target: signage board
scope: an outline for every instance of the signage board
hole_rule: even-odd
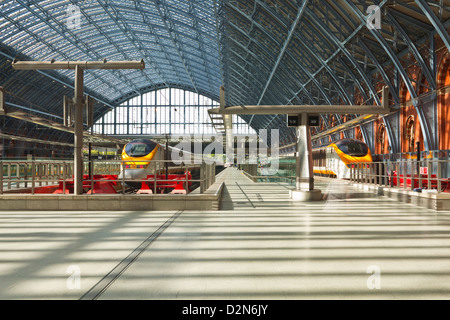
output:
[[[308,125],[312,127],[316,127],[320,126],[320,116],[318,115],[309,115],[308,118]]]
[[[287,126],[290,127],[298,127],[300,126],[300,122],[301,116],[299,115],[288,115],[287,118]]]

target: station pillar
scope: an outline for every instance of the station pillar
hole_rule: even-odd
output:
[[[296,189],[290,191],[290,195],[291,199],[299,201],[318,201],[322,200],[322,192],[314,188],[313,158],[312,157],[312,144],[310,126],[308,122],[308,114],[301,114],[299,117],[300,124],[297,128],[297,141],[296,164]]]
[[[84,90],[84,71],[81,66],[77,65],[75,68],[75,117],[74,140],[74,194],[79,195],[83,194],[83,176],[84,170],[82,148],[83,150],[83,124]]]
[[[145,69],[145,64],[143,60],[139,61],[113,61],[109,62],[105,59],[102,61],[28,61],[21,61],[13,60],[12,65],[13,69],[20,70],[75,70],[75,100],[74,98],[75,112],[74,143],[74,194],[79,195],[83,194],[83,176],[84,170],[82,153],[84,132],[83,128],[84,84],[84,70],[102,69],[106,70],[137,69],[141,70]],[[63,120],[66,124],[67,119]]]

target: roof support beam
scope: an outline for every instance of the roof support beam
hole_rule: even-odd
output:
[[[63,69],[68,70],[74,70],[78,67],[80,67],[84,70],[101,69],[115,69],[113,70],[122,69],[137,69],[142,70],[145,68],[145,64],[143,60],[139,61],[133,61],[129,62],[125,61],[113,61],[109,62],[105,60],[103,61],[42,61],[38,62],[32,61],[18,61],[14,60],[12,63],[12,67],[17,70],[34,70],[38,69],[43,70],[59,70]]]
[[[393,111],[389,107],[387,108],[376,106],[341,105],[289,105],[285,106],[279,105],[254,105],[252,106],[233,106],[225,108],[223,111],[218,109],[212,109],[208,112],[212,114],[222,114],[229,115],[227,114],[246,115],[269,115],[292,114],[299,114],[303,113],[316,114],[340,114],[344,115],[351,114],[387,114]]]
[[[425,62],[419,51],[414,43],[405,31],[392,15],[390,14],[388,8],[386,15],[390,21],[401,35],[415,57],[419,64],[429,84],[433,90],[436,89],[436,81],[431,73],[430,69]]]
[[[171,20],[170,13],[169,9],[165,0],[155,0],[154,2],[160,16],[165,26],[170,37],[183,65],[186,72],[191,82],[193,87],[197,93],[199,92],[197,86],[196,82],[194,80],[193,75],[187,63],[186,59],[180,49],[181,43],[183,43],[179,41],[176,33],[174,33],[175,29],[175,26]],[[162,4],[163,8],[160,8]],[[164,14],[163,12],[164,9]]]
[[[349,42],[363,29],[367,26],[367,21],[365,18],[360,25],[342,42],[340,43],[344,46]],[[310,82],[315,81],[315,77],[326,67],[322,65],[310,78],[304,85],[304,87],[300,89],[297,93],[297,95],[301,93],[304,89]],[[324,60],[325,64],[327,64],[331,61],[338,55],[342,52],[339,48],[338,50],[325,61]],[[296,97],[293,97],[290,101],[294,99]]]
[[[419,102],[417,94],[407,73],[396,54],[395,54],[381,34],[379,30],[373,28],[369,30],[379,43],[388,55],[397,70],[402,78],[412,98],[412,102],[419,117],[420,122],[424,138],[424,145],[426,150],[433,150],[435,146],[433,144],[433,140],[431,136],[431,132],[429,126],[422,109],[418,107]],[[351,0],[344,0],[344,2],[360,19],[363,22],[367,21],[364,15]],[[416,0],[416,2],[422,2],[422,0]],[[421,3],[426,6],[426,3]]]
[[[266,84],[262,92],[257,104],[260,105],[272,80],[280,64],[289,45],[291,41],[296,29],[298,26],[308,4],[309,0],[304,0],[302,6],[300,7],[296,17],[293,23],[281,50],[275,64],[273,68]],[[252,123],[254,118],[254,114],[249,122],[249,127]]]
[[[375,100],[380,106],[380,100],[370,80],[360,66],[353,56],[348,50],[343,43],[342,43],[330,32],[310,13],[311,20],[315,22],[317,26],[326,36],[330,41],[332,41],[347,58],[351,62],[358,72],[368,87],[371,94]],[[385,4],[383,2],[380,6]],[[327,67],[327,64],[324,65]]]
[[[235,106],[209,110],[210,114],[239,115],[264,115],[297,114],[305,113],[312,114],[368,114],[372,115],[377,114],[390,114],[392,111],[389,105],[389,101],[388,97],[389,91],[388,87],[383,87],[383,93],[382,106],[368,106],[346,105],[297,105],[279,106],[273,105]]]
[[[64,27],[62,22],[54,18],[50,22],[50,17],[46,13],[45,9],[40,6],[39,3],[32,3],[40,12],[40,14],[35,10],[30,7],[26,2],[22,0],[18,0],[19,3],[26,8],[30,12],[40,21],[45,24],[54,31],[63,37],[67,41],[71,43],[74,47],[78,49],[85,54],[88,58],[93,60],[92,53],[94,53],[97,59],[101,59],[99,55],[90,49],[71,31]],[[127,80],[126,78],[121,75],[118,75],[122,81],[126,82],[131,87],[133,87],[132,83]],[[95,75],[94,77],[105,83],[108,83],[108,86],[113,87],[109,83],[99,76]],[[60,50],[55,50],[52,44],[52,51],[61,53]],[[69,58],[67,55],[63,54],[63,58]],[[44,38],[39,38],[43,42]],[[67,36],[66,32],[67,33],[71,36]],[[118,90],[118,87],[113,89]]]
[[[148,56],[148,52],[145,45],[140,41],[138,37],[133,36],[133,34],[129,35],[124,28],[111,13],[109,10],[112,10],[117,17],[122,16],[119,10],[116,9],[113,3],[105,0],[104,4],[98,0],[99,5],[101,6],[111,19],[117,26],[122,32],[125,37],[140,51],[144,51]],[[140,91],[133,85],[131,81],[127,79],[127,82],[131,84],[135,90],[136,93],[140,94]],[[153,82],[144,72],[142,74],[148,82],[153,83]],[[122,50],[123,57],[128,60],[128,54]],[[126,19],[121,19],[122,23],[126,26]],[[155,68],[155,70],[162,79],[164,79],[159,72]],[[134,5],[137,5],[136,1]]]
[[[142,70],[146,67],[142,59],[140,62],[124,62],[120,61],[116,62],[109,62],[105,61],[101,62],[93,61],[95,62],[57,62],[53,61],[49,62],[43,62],[23,61],[21,62],[13,61],[12,66],[14,69],[21,70],[30,70],[43,69],[48,70],[75,69],[75,98],[74,102],[75,106],[74,149],[74,195],[81,195],[83,192],[82,183],[83,185],[83,159],[82,155],[83,139],[83,107],[85,103],[84,98],[84,70],[93,69],[138,69]]]
[[[385,70],[373,53],[367,46],[364,41],[360,38],[358,38],[358,43],[360,46],[370,58],[377,68],[386,84],[389,86],[391,94],[397,104],[399,104],[400,100],[398,95]]]
[[[426,2],[425,0],[415,0],[416,3],[421,9],[425,14],[435,28],[437,32],[443,41],[449,51],[450,51],[450,37],[444,26],[439,20]]]
[[[37,72],[69,88],[74,89],[74,86],[61,80],[46,73],[39,70],[36,70],[36,73]],[[93,98],[100,103],[111,108],[115,107],[109,103],[105,101],[88,94],[86,95],[89,96]],[[11,60],[15,60],[13,59],[15,58],[5,53],[0,51],[0,55],[2,55]]]
[[[367,46],[361,38],[358,38],[358,43],[364,50],[369,57],[375,64],[381,75],[385,83],[389,85],[390,90],[391,94],[394,99],[396,106],[400,103],[399,97],[395,89],[383,68],[380,63],[372,52]],[[390,145],[394,148],[390,151],[397,154],[396,145],[394,138],[394,132],[392,131],[392,127],[389,122],[383,117],[383,121],[387,130],[388,137]]]
[[[304,0],[302,6],[300,7],[296,17],[293,23],[281,50],[267,82],[263,90],[257,105],[260,105],[269,86],[281,62],[294,34],[296,29],[298,26],[307,6],[309,1],[308,0]]]

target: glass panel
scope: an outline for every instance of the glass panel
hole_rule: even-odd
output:
[[[206,97],[193,92],[173,88],[171,89],[163,89],[147,93],[141,96],[135,97],[117,107],[116,109],[109,112],[95,124],[94,129],[97,132],[102,133],[103,128],[102,123],[105,122],[105,134],[171,134],[215,134],[216,132],[212,125],[211,121],[207,112],[209,108],[219,106],[218,102]],[[234,127],[233,132],[239,134],[256,134],[255,130],[249,127],[243,119],[233,115],[233,121]]]

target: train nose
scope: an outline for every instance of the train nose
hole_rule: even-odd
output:
[[[147,173],[145,169],[124,169],[120,175],[118,176],[119,180],[131,181],[134,180],[142,180],[147,178]]]

